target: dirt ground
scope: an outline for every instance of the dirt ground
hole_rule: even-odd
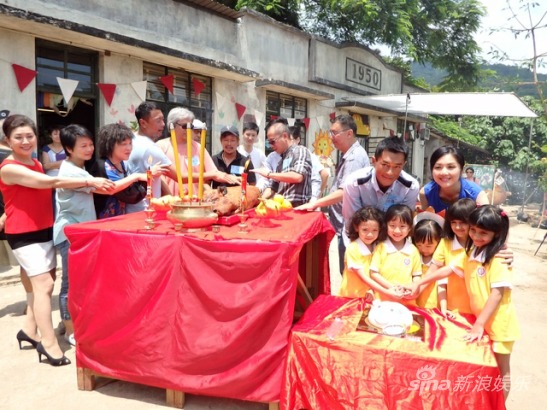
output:
[[[37,351],[26,349],[19,351],[15,336],[20,327],[24,306],[24,291],[17,278],[18,269],[0,266],[0,371],[4,381],[0,385],[0,409],[6,410],[45,409],[75,409],[79,410],[112,409],[144,409],[165,408],[165,390],[118,381],[111,382],[92,392],[78,391],[77,386],[74,350],[60,337],[61,347],[66,350],[66,355],[73,361],[73,365],[57,368],[38,363]],[[545,405],[543,394],[547,391],[547,357],[544,346],[547,335],[544,310],[547,305],[547,239],[534,257],[534,253],[547,231],[533,228],[527,224],[520,224],[516,219],[517,207],[506,207],[511,219],[511,227],[509,243],[515,254],[515,286],[513,294],[520,322],[522,337],[516,343],[511,357],[513,385],[507,404],[509,410],[540,408]],[[185,410],[210,409],[249,410],[268,409],[268,404],[241,402],[232,400],[188,395]],[[54,293],[54,324],[60,320],[57,302],[59,282]],[[338,284],[333,283],[334,290]]]

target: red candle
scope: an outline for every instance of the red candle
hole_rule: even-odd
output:
[[[150,167],[149,166],[146,172],[147,180],[147,198],[149,202],[152,197],[152,173],[150,169]]]
[[[246,172],[245,171],[242,175],[241,188],[243,196],[246,192],[246,188],[247,184],[248,173]]]

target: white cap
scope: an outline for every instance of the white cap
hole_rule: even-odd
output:
[[[198,129],[200,130],[207,129],[206,124],[198,119],[194,119],[192,123],[193,127],[193,129]]]

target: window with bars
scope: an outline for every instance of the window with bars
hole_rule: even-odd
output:
[[[143,62],[144,78],[147,82],[147,88],[146,99],[155,103],[160,107],[166,117],[171,109],[177,107],[183,107],[188,109],[193,112],[196,118],[206,123],[208,128],[206,143],[207,150],[211,153],[212,143],[210,130],[212,129],[212,78],[188,72],[184,70],[167,67],[147,62]],[[167,89],[160,79],[160,77],[173,75],[173,94]],[[196,97],[193,85],[194,79],[198,80],[205,85],[200,94]],[[167,126],[164,132],[164,137],[168,136]]]
[[[41,40],[36,40],[36,53],[37,89],[42,92],[56,93],[60,93],[57,77],[74,80],[78,81],[78,85],[74,93],[74,97],[92,98],[96,98],[96,90],[95,83],[97,82],[95,69],[97,62],[97,53],[73,47],[62,45]]]
[[[292,96],[271,91],[267,91],[266,96],[266,120],[269,121],[272,116],[279,117],[300,119],[307,118],[307,99]],[[300,144],[306,146],[306,134],[307,130],[302,122],[296,122],[296,125],[300,124],[301,128],[301,137]],[[273,151],[266,138],[266,155]]]

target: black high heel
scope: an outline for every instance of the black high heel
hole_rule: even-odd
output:
[[[31,344],[33,348],[36,348],[39,342],[31,338],[22,330],[21,330],[17,333],[16,337],[19,344],[19,347],[21,351],[22,349],[22,341],[27,342]]]
[[[41,342],[39,344],[38,342],[36,349],[38,353],[39,358],[39,362],[41,362],[41,358],[42,354],[45,356],[51,366],[62,366],[66,365],[71,364],[71,361],[65,356],[64,355],[60,358],[54,358],[49,355],[46,351]]]

